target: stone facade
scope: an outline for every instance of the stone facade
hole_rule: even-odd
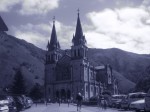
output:
[[[75,35],[73,35],[71,50],[68,52],[63,52],[60,47],[59,42],[57,39],[57,36],[55,26],[55,21],[53,21],[53,25],[50,42],[48,41],[46,56],[45,73],[45,94],[47,99],[52,99],[59,98],[63,99],[72,98],[70,97],[75,98],[77,93],[79,92],[83,95],[83,99],[88,101],[90,97],[96,96],[104,91],[104,87],[108,82],[109,84],[105,87],[107,88],[114,87],[113,83],[112,72],[110,69],[109,74],[109,75],[104,76],[104,83],[101,79],[101,75],[100,74],[101,70],[90,63],[87,56],[88,48],[86,45],[86,40],[84,34],[83,36],[82,28],[79,16],[79,12],[78,14],[77,23],[76,28]],[[111,91],[115,91],[112,88],[111,89]]]

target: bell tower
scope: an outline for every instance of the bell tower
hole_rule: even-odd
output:
[[[50,42],[48,41],[47,49],[48,49],[46,56],[46,63],[52,64],[56,63],[59,59],[61,55],[60,52],[60,45],[58,40],[57,37],[55,26],[55,16],[53,19],[53,24],[51,36]]]
[[[73,35],[73,37],[72,41],[73,45],[71,47],[71,56],[73,60],[80,59],[87,59],[87,53],[88,49],[86,45],[86,40],[84,35],[83,34],[82,28],[80,20],[79,12],[79,8],[78,10],[78,14],[76,28],[75,35]]]
[[[88,69],[89,63],[87,57],[88,47],[86,45],[86,40],[84,35],[83,34],[82,28],[80,20],[79,10],[78,9],[77,21],[75,35],[73,35],[71,50],[71,67],[72,67],[71,69],[72,79],[74,83],[73,89],[73,93],[76,94],[79,92],[81,92],[82,95],[85,96],[84,98],[88,96],[85,91],[86,85],[89,85],[85,83],[88,82]]]
[[[54,84],[56,80],[56,65],[61,56],[60,47],[59,40],[58,42],[55,26],[55,18],[53,18],[53,23],[51,35],[50,41],[48,41],[46,55],[45,71],[45,89],[46,87],[45,91],[46,89],[45,93],[46,99],[50,99],[48,98],[52,99],[54,95]]]

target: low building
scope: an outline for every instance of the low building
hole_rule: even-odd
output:
[[[116,78],[114,77],[112,67],[108,64],[109,65],[104,65],[95,67],[96,71],[96,79],[97,81],[102,83],[103,87],[102,85],[103,89],[104,90],[100,92],[103,92],[106,90],[107,92],[108,90],[112,93],[110,94],[118,94],[118,84]]]

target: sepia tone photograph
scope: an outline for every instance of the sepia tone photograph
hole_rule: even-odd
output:
[[[0,0],[0,112],[150,112],[150,0]]]

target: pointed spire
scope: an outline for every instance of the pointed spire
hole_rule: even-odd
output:
[[[53,26],[55,23],[55,15],[53,18]]]
[[[49,42],[48,40],[47,49],[49,49]]]
[[[59,41],[58,43],[57,36],[55,26],[55,15],[53,18],[53,25],[52,30],[51,37],[49,45],[49,50],[52,50],[60,48]]]
[[[77,11],[78,11],[78,19],[79,17],[79,11],[80,13],[79,7]]]
[[[81,38],[83,35],[82,28],[80,20],[80,18],[79,13],[80,15],[79,11],[80,11],[78,8],[77,12],[78,10],[78,15],[76,28],[75,37],[78,36],[78,38]]]
[[[84,38],[81,24],[80,20],[80,16],[79,9],[76,11],[78,11],[77,15],[78,13],[77,21],[76,30],[74,38],[72,40],[74,44],[74,45],[85,44],[85,38]]]
[[[74,43],[74,35],[73,33],[72,43]]]

